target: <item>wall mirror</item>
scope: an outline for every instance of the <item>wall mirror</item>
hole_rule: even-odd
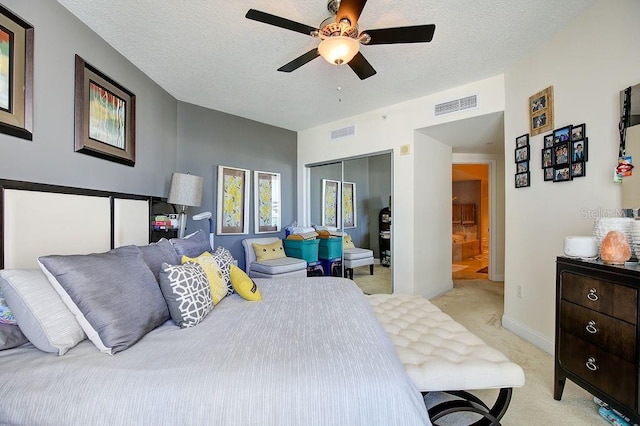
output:
[[[620,93],[620,108],[621,122],[625,128],[626,138],[626,155],[631,156],[633,162],[636,166],[633,171],[632,175],[622,178],[622,208],[627,209],[640,209],[640,84],[623,89]],[[625,98],[627,107],[625,113]]]

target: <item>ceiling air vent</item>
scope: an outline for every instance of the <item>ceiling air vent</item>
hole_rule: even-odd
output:
[[[477,107],[477,95],[473,95],[463,98],[459,99],[438,104],[435,105],[434,112],[435,116],[443,115],[459,111],[470,109]]]
[[[352,136],[355,134],[355,127],[356,126],[353,125],[339,129],[331,131],[331,140],[334,140],[345,137]]]

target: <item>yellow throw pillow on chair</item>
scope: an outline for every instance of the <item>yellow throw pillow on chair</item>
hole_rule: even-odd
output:
[[[283,246],[282,240],[279,239],[273,243],[269,244],[262,244],[252,243],[253,248],[258,262],[266,260],[270,260],[287,257]]]
[[[355,248],[355,246],[352,240],[352,239],[351,235],[347,234],[343,236],[343,249],[351,249]]]
[[[231,283],[235,291],[244,299],[252,301],[258,301],[262,300],[260,292],[255,283],[244,271],[235,265],[231,265],[230,271]]]

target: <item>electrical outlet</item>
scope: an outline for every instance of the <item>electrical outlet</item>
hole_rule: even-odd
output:
[[[518,285],[516,289],[516,293],[518,298],[522,298],[523,296],[523,289],[521,285]]]

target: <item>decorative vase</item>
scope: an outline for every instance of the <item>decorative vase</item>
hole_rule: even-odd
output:
[[[609,231],[606,235],[602,242],[601,251],[601,258],[604,263],[611,264],[623,264],[631,258],[631,248],[625,236],[625,234],[619,231]]]

